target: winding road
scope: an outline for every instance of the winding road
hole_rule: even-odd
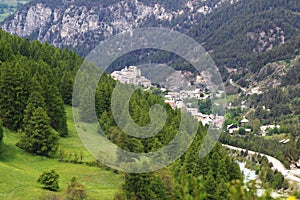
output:
[[[273,168],[276,169],[283,174],[284,177],[289,180],[292,181],[299,183],[300,183],[300,178],[294,174],[293,175],[293,170],[290,170],[286,169],[284,165],[277,159],[271,156],[249,150],[248,149],[248,154],[252,155],[257,154],[259,154],[266,157],[267,158],[269,162],[273,164]],[[246,151],[246,149],[244,149],[228,145],[222,144],[222,146],[227,147],[227,148],[239,151]]]

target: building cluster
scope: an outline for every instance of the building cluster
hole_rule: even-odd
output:
[[[111,73],[111,77],[115,80],[119,81],[122,83],[127,84],[131,84],[139,86],[149,87],[153,86],[151,85],[151,81],[147,79],[143,76],[141,74],[141,70],[139,69],[135,66],[128,66],[130,67],[126,67],[120,71],[113,71],[115,72]]]
[[[189,99],[198,99],[205,100],[210,98],[210,95],[205,93],[203,90],[197,88],[197,89],[189,91],[183,90],[179,92],[169,92],[167,93],[169,94],[165,95],[165,103],[169,104],[173,109],[180,109],[186,107],[186,106],[183,102],[184,100]]]
[[[239,131],[240,129],[240,127],[245,127],[249,122],[249,121],[245,116],[240,122],[239,124],[240,126],[233,124],[227,125],[227,131],[231,134],[232,134]],[[252,131],[250,128],[245,128],[245,132],[248,133]]]
[[[262,136],[266,136],[267,135],[267,131],[273,129],[278,128],[276,129],[280,129],[280,125],[264,125],[260,127],[261,133]]]
[[[197,121],[202,122],[203,127],[204,126],[207,125],[211,125],[209,124],[212,123],[215,117],[213,114],[209,115],[200,113],[197,108],[187,108],[188,113],[190,113]]]
[[[245,128],[245,132],[248,133],[252,131],[251,128],[246,128],[249,124],[249,120],[245,117],[240,121],[239,125],[233,124],[229,124],[226,129],[228,133],[233,134],[236,132],[238,132],[241,127],[243,127]],[[280,125],[263,125],[261,126],[260,127],[260,135],[262,136],[266,136],[268,131],[271,130],[276,129],[274,128],[280,129]],[[283,143],[285,142],[287,141],[283,141]],[[282,143],[282,141],[279,142]],[[289,142],[288,140],[287,142]]]
[[[215,127],[221,128],[222,122],[223,124],[224,117],[217,117],[214,115],[207,115],[199,112],[197,108],[191,108],[198,105],[191,105],[191,103],[183,103],[190,99],[201,100],[206,100],[210,98],[210,95],[205,87],[202,89],[197,88],[193,90],[182,90],[179,92],[175,92],[169,91],[165,96],[165,103],[169,104],[173,109],[186,109],[188,113],[204,125],[214,124],[214,128]],[[152,86],[151,81],[147,79],[141,75],[141,70],[134,66],[130,66],[120,71],[115,71],[110,75],[113,79],[125,84],[133,84],[139,86],[150,87]],[[196,80],[201,83],[204,83],[204,80],[199,76]],[[167,90],[161,87],[161,90],[165,92]]]
[[[198,108],[194,108],[188,103],[185,104],[184,101],[188,99],[198,99],[205,100],[210,98],[210,95],[206,93],[202,90],[200,89],[197,89],[193,90],[189,90],[191,91],[183,90],[179,92],[168,92],[168,93],[165,97],[165,103],[169,104],[173,109],[186,109],[188,113],[204,125],[208,125],[214,121],[215,117],[214,115],[208,115],[198,112]]]

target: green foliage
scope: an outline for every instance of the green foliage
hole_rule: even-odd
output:
[[[17,9],[21,7],[26,3],[30,2],[32,0],[26,0],[22,1],[18,0],[13,0],[9,1],[1,1],[0,4],[0,21],[2,21],[8,16],[12,13],[15,13]]]
[[[125,181],[122,187],[122,192],[116,195],[116,199],[172,199],[174,194],[179,199],[228,199],[229,192],[230,181],[235,180],[242,180],[243,178],[238,165],[234,160],[227,155],[227,153],[219,143],[216,146],[206,157],[199,159],[199,152],[207,129],[200,125],[195,139],[187,152],[175,163],[169,168],[165,169],[164,173],[132,174],[125,174]],[[121,148],[128,151],[135,152],[151,152],[169,143],[174,137],[178,129],[178,124],[180,124],[180,111],[171,109],[168,105],[165,105],[161,99],[150,92],[145,92],[141,90],[137,89],[130,98],[129,107],[130,114],[135,123],[141,126],[145,126],[150,122],[149,113],[150,107],[155,104],[161,104],[165,109],[167,113],[167,118],[166,123],[162,130],[152,138],[140,139],[129,136],[120,130],[116,125],[110,109],[110,101],[110,97],[115,83],[108,77],[104,77],[97,89],[99,97],[96,96],[96,108],[101,128],[108,138]],[[166,173],[171,174],[172,178],[166,181],[164,175],[161,175]],[[124,161],[124,157],[118,157],[120,164]],[[191,120],[191,124],[193,119],[191,118],[185,120]],[[169,182],[173,179],[172,183]]]
[[[84,122],[95,122],[93,121],[94,117],[92,116],[96,115],[94,113],[95,111],[93,107],[92,107],[94,100],[92,96],[90,95],[92,90],[90,87],[86,87],[88,88],[85,88],[84,92],[83,92],[79,107],[80,111],[79,112],[80,120]]]
[[[23,116],[27,101],[29,92],[28,88],[28,82],[29,76],[28,72],[22,65],[23,60],[21,59],[13,62],[2,63],[0,70],[0,91],[1,95],[0,100],[0,116],[2,119],[3,125],[15,131],[19,129],[22,124]]]
[[[271,188],[277,190],[283,188],[285,189],[289,187],[285,185],[288,183],[287,182],[282,174],[276,170],[274,172],[272,169],[272,163],[269,163],[268,159],[264,156],[261,157],[256,159],[258,161],[259,165],[258,175],[262,183],[265,188]],[[258,163],[254,163],[255,166]]]
[[[42,89],[41,88],[37,82],[36,85],[36,86],[34,91],[30,94],[27,104],[24,114],[23,125],[24,127],[24,124],[28,124],[32,117],[35,110],[40,107],[44,109],[44,111],[46,107],[44,98],[41,94]]]
[[[29,103],[26,109],[26,113],[32,117],[28,117],[28,121],[24,125],[24,129],[20,136],[20,141],[16,145],[21,148],[30,153],[36,154],[38,155],[51,157],[56,153],[58,146],[58,134],[51,128],[50,124],[50,120],[47,114],[43,108],[39,107],[33,110],[33,113],[30,113],[29,109],[31,109],[31,103]]]
[[[155,176],[154,174],[149,173],[147,174],[125,174],[125,182],[123,186],[123,189],[125,192],[127,199],[141,199],[145,200],[160,199],[170,199],[166,193],[166,189],[164,184],[159,176]]]
[[[44,171],[40,176],[37,181],[39,183],[43,185],[43,188],[48,189],[46,190],[57,191],[59,188],[59,174],[56,173],[53,169],[49,171]]]
[[[66,153],[69,152],[78,152],[79,158],[81,150],[83,155],[83,161],[87,164],[74,164],[70,162],[60,162],[56,159],[38,156],[27,153],[15,145],[19,141],[18,134],[5,129],[5,137],[0,148],[3,152],[0,155],[0,169],[1,173],[0,180],[0,186],[1,199],[39,199],[47,194],[47,196],[57,196],[61,199],[66,197],[66,191],[72,177],[74,176],[78,177],[79,182],[83,184],[87,189],[88,195],[88,199],[102,200],[113,199],[115,193],[123,182],[123,175],[115,173],[102,167],[86,149],[81,142],[80,138],[77,134],[75,125],[73,119],[72,109],[69,105],[65,107],[68,118],[69,136],[66,138],[60,138],[59,143]],[[48,169],[54,169],[60,175],[59,184],[60,188],[58,192],[53,192],[42,189],[40,184],[36,182],[41,173]],[[94,166],[90,164],[95,163]]]
[[[86,188],[81,184],[78,181],[76,177],[72,177],[71,182],[69,185],[66,193],[67,195],[66,199],[71,200],[82,200],[86,198],[87,196]]]
[[[245,135],[246,133],[246,131],[244,127],[240,127],[238,133],[241,135]]]
[[[4,32],[0,29],[0,44],[1,48],[0,55],[1,62],[0,77],[0,91],[2,94],[0,98],[0,116],[5,127],[15,131],[22,128],[24,113],[30,94],[38,89],[45,101],[45,106],[42,106],[46,111],[50,119],[51,126],[62,136],[67,136],[67,131],[66,118],[64,110],[64,102],[70,104],[72,97],[72,85],[75,74],[81,63],[82,59],[73,52],[68,50],[60,50],[47,44],[43,44],[37,41],[30,42],[26,39],[22,39]]]
[[[206,99],[208,100],[198,100],[198,106],[199,112],[200,112],[204,114],[211,114],[211,110],[212,104],[211,99]]]
[[[230,199],[233,200],[251,200],[249,199],[258,200],[269,200],[273,199],[271,196],[269,191],[268,191],[260,197],[258,197],[256,196],[257,192],[257,188],[256,187],[255,182],[249,182],[247,185],[247,187],[244,187],[243,183],[238,180],[232,182],[232,186],[230,188]]]
[[[51,70],[48,65],[43,65],[45,66],[39,66],[38,70],[39,72],[39,76],[37,76],[38,79],[42,87],[43,88],[42,93],[45,99],[47,113],[50,118],[50,123],[53,128],[62,136],[66,136],[67,132],[66,117],[64,109],[64,103],[57,87],[54,83],[55,83],[55,79]]]
[[[198,41],[205,42],[205,48],[213,50],[212,56],[218,65],[236,68],[241,68],[246,67],[254,71],[258,70],[267,63],[276,61],[282,59],[295,57],[295,51],[299,46],[299,15],[294,11],[299,9],[297,0],[285,1],[278,1],[266,0],[264,1],[255,0],[251,1],[242,1],[232,6],[224,6],[214,12],[203,19],[189,30],[191,36],[195,37]],[[269,46],[270,44],[274,47],[271,51],[266,51],[268,46],[262,46],[259,42],[259,34],[265,32],[267,37],[272,37],[268,35],[270,29],[274,29],[274,33],[278,36],[280,33],[276,31],[276,27],[280,27],[284,32],[287,40],[286,44],[280,45],[279,37],[272,41],[266,40]]]
[[[3,139],[4,133],[2,132],[4,132],[2,124],[2,122],[0,122],[0,143]]]
[[[263,153],[274,157],[281,161],[287,167],[289,167],[289,162],[288,164],[287,160],[290,160],[291,152],[291,148],[290,144],[280,144],[277,139],[266,139],[261,137],[249,136],[242,137],[236,136],[231,136],[225,133],[221,135],[220,140],[222,143],[227,144],[245,149],[248,149],[257,152]],[[279,149],[279,145],[281,145],[280,147]]]

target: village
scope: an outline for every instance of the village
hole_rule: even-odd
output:
[[[210,92],[207,88],[202,86],[206,83],[198,75],[196,78],[196,83],[201,83],[202,87],[195,88],[195,87],[191,90],[169,91],[171,90],[164,87],[159,88],[164,94],[164,102],[170,105],[172,109],[184,109],[193,117],[198,121],[202,123],[203,126],[208,126],[212,124],[216,127],[221,128],[224,118],[223,116],[218,116],[214,114],[208,113],[203,113],[199,111],[199,102],[198,100],[202,101],[206,101],[210,100]],[[141,74],[141,70],[134,66],[126,67],[120,71],[115,71],[111,73],[111,77],[115,80],[119,81],[125,84],[132,84],[138,86],[142,86],[148,88],[157,86],[152,85],[151,81],[146,78]],[[177,75],[183,73],[180,71],[176,71],[176,79],[178,78]],[[218,91],[218,96],[222,95],[223,91]]]
[[[210,92],[205,86],[205,82],[203,78],[199,75],[195,77],[195,85],[202,85],[189,90],[188,89],[184,90],[171,91],[170,88],[161,87],[159,88],[164,94],[164,102],[169,105],[174,109],[184,109],[192,116],[204,126],[208,126],[211,124],[221,124],[224,120],[224,116],[218,116],[214,114],[207,112],[201,112],[199,109],[199,102],[204,102],[209,101],[211,97]],[[137,86],[141,86],[146,88],[155,87],[150,80],[143,76],[141,70],[136,66],[128,66],[121,70],[112,72],[111,76],[113,79],[125,84],[132,84]],[[253,133],[253,129],[252,125],[253,123],[244,116],[238,123],[234,123],[228,124],[224,127],[224,131],[229,134],[234,135],[238,135],[242,136],[248,134]],[[260,125],[258,133],[256,130],[255,136],[265,137],[273,130],[279,130],[281,126],[277,124],[271,124],[267,125]],[[177,71],[172,75],[168,79],[169,82],[180,81],[181,76],[192,76],[186,72]],[[282,144],[286,144],[291,140],[287,138],[286,139],[282,139],[278,142]],[[241,108],[242,110],[246,109],[245,102],[241,102]],[[224,91],[218,91],[217,96],[223,95]],[[227,109],[232,109],[230,102]],[[176,89],[172,83],[172,89]]]
[[[196,82],[202,87],[193,88],[193,90],[186,90],[172,91],[168,88],[164,87],[159,88],[164,95],[164,102],[170,105],[172,109],[185,109],[190,115],[204,126],[208,126],[215,127],[221,129],[226,133],[232,135],[236,135],[241,137],[245,136],[249,134],[253,134],[257,137],[265,137],[274,133],[278,133],[281,127],[280,125],[276,124],[263,125],[259,125],[259,129],[254,132],[253,122],[248,119],[244,116],[240,120],[233,123],[228,124],[223,128],[223,121],[226,125],[226,119],[224,116],[220,116],[207,112],[200,111],[199,107],[199,102],[206,102],[211,99],[210,92],[205,86],[204,80],[200,76],[196,76]],[[152,85],[151,81],[142,75],[141,69],[135,66],[126,67],[120,71],[115,71],[110,75],[113,79],[125,84],[132,84],[137,86],[141,86],[147,88],[146,90],[157,86]],[[185,74],[177,70],[172,76],[168,77],[169,81],[174,82],[173,78],[179,81],[181,75],[183,78]],[[278,141],[279,144],[285,145],[290,142],[290,138],[283,138]],[[240,106],[242,110],[247,109],[246,102],[242,101]],[[219,90],[216,95],[220,97],[224,92]],[[231,106],[230,102],[226,109],[235,109]],[[300,159],[299,162],[294,165],[300,169]],[[172,85],[172,89],[176,89],[173,83]],[[208,107],[207,110],[211,110]]]

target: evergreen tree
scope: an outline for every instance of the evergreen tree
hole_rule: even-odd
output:
[[[37,181],[39,183],[43,185],[45,189],[47,189],[53,191],[57,191],[59,188],[59,175],[54,171],[56,170],[52,170],[50,171],[46,171],[41,174]]]
[[[69,185],[66,194],[67,192],[67,198],[65,199],[72,200],[82,200],[86,198],[87,196],[86,189],[83,185],[79,183],[76,177],[74,177],[71,179],[71,183]]]
[[[3,135],[4,137],[3,130],[2,121],[1,123],[0,121],[0,143],[3,139]]]
[[[21,64],[23,60],[19,60],[14,62],[8,63],[2,63],[0,70],[0,94],[1,92],[0,101],[0,116],[2,120],[4,126],[12,130],[17,131],[22,125],[23,116],[27,101],[29,91],[28,90],[28,74],[23,65]]]
[[[72,104],[72,100],[73,84],[73,78],[74,76],[69,71],[65,71],[62,76],[62,77],[60,81],[60,90],[64,103],[70,105]]]
[[[168,195],[166,193],[166,188],[160,177],[155,175],[151,173],[143,174],[126,174],[125,177],[125,182],[123,186],[123,188],[126,194],[128,200],[129,199],[136,199],[147,200],[160,199],[162,200],[169,199]]]
[[[50,125],[50,120],[47,114],[43,108],[38,107],[33,113],[29,119],[24,125],[24,129],[20,137],[20,141],[16,145],[21,148],[30,153],[36,154],[38,155],[52,157],[58,148],[58,136],[56,132],[52,128]],[[32,103],[29,103],[26,112],[29,113],[29,107]]]
[[[39,107],[43,108],[45,111],[46,106],[45,104],[45,100],[41,93],[42,90],[41,87],[37,81],[35,80],[32,81],[33,85],[33,89],[34,88],[31,94],[30,94],[24,115],[23,123],[26,124],[28,124],[30,120],[33,115],[34,111]]]
[[[50,124],[60,135],[61,136],[67,136],[68,132],[67,127],[67,123],[66,114],[64,110],[64,103],[60,93],[55,83],[56,83],[55,79],[49,67],[49,66],[44,63],[41,63],[38,70],[39,75],[38,78],[43,90],[43,96],[45,99],[46,107],[46,111],[50,119]]]

